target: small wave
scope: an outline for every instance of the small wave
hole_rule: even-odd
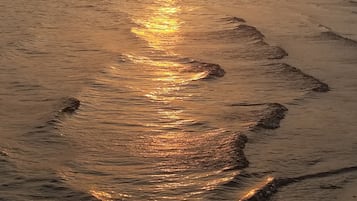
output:
[[[80,106],[80,101],[77,99],[73,97],[67,97],[69,98],[64,98],[62,102],[62,109],[60,109],[61,114],[62,113],[66,113],[69,114],[75,112]]]
[[[249,45],[253,45],[254,50],[250,51],[249,52],[253,53],[252,57],[255,59],[263,56],[263,58],[270,59],[281,59],[288,55],[288,53],[282,48],[278,46],[273,46],[264,41],[265,35],[261,32],[255,27],[243,24],[241,24],[235,29],[240,37],[244,37],[253,39],[256,41],[252,44],[247,44]]]
[[[191,66],[186,67],[183,71],[184,72],[192,72],[197,73],[206,72],[205,76],[201,78],[205,79],[208,79],[216,77],[222,77],[225,75],[225,71],[224,70],[220,65],[211,63],[207,63],[198,61],[191,61],[187,63]]]
[[[243,24],[239,25],[233,30],[237,31],[241,36],[257,39],[258,39],[262,40],[265,36],[255,27]]]
[[[265,55],[267,59],[281,59],[289,55],[288,54],[283,48],[282,48],[278,46],[272,46],[263,41],[262,42],[262,46],[266,47],[263,55]]]
[[[77,99],[73,97],[65,97],[58,100],[56,100],[48,99],[43,101],[52,101],[56,102],[53,111],[48,111],[49,114],[44,121],[46,123],[41,123],[36,126],[35,126],[33,130],[26,133],[26,134],[30,135],[43,133],[47,133],[49,128],[50,129],[57,129],[57,127],[65,117],[72,115],[79,109],[80,105],[80,101]]]
[[[268,66],[274,67],[277,73],[281,73],[283,74],[290,79],[294,79],[298,81],[300,80],[303,81],[302,85],[302,89],[310,90],[316,92],[327,92],[330,90],[329,86],[325,83],[314,77],[305,73],[299,69],[288,64],[284,63],[276,63],[267,65]]]
[[[330,40],[334,40],[341,41],[347,44],[353,45],[357,45],[357,41],[354,40],[341,35],[335,32],[330,28],[323,25],[319,25],[319,26],[322,30],[321,34],[320,32],[320,37],[323,39]]]
[[[229,23],[246,23],[246,20],[242,18],[238,17],[226,17],[221,19],[224,21],[227,21]]]
[[[59,102],[57,108],[59,108],[55,113],[53,119],[49,120],[48,123],[58,123],[63,117],[67,115],[71,115],[75,113],[79,108],[81,103],[80,102],[77,98],[71,97],[64,97],[57,102]]]
[[[280,122],[285,116],[285,114],[288,110],[285,106],[279,103],[233,103],[235,104],[230,104],[230,106],[235,107],[264,107],[261,111],[259,115],[259,119],[257,120],[255,126],[251,127],[251,131],[256,131],[263,128],[264,129],[275,129],[280,127]]]

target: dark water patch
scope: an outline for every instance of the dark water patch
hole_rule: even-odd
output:
[[[357,6],[357,1],[351,0],[348,1],[348,2],[350,5]]]
[[[0,186],[0,190],[1,194],[6,196],[10,200],[16,200],[20,196],[22,201],[24,199],[29,200],[58,200],[71,201],[75,200],[82,201],[97,201],[99,200],[88,193],[72,188],[66,184],[64,180],[59,178],[55,174],[54,177],[49,177],[43,176],[49,173],[43,173],[42,177],[39,175],[33,175],[37,177],[28,176],[22,177],[18,176],[15,178],[5,178],[8,180],[13,180],[11,181],[5,182]]]
[[[291,184],[301,182],[310,179],[314,179],[327,177],[336,175],[340,174],[344,174],[352,172],[357,172],[357,166],[354,166],[350,167],[346,167],[344,168],[311,174],[304,175],[296,177],[286,178],[277,178],[271,177],[267,178],[264,182],[257,187],[251,190],[247,193],[247,195],[240,199],[238,200],[243,201],[266,201],[270,199],[272,195],[276,193],[281,188]],[[339,186],[327,185],[321,185],[320,188],[325,189],[335,189],[340,188]]]
[[[274,73],[278,73],[283,75],[285,79],[289,80],[302,81],[301,85],[301,89],[314,91],[315,92],[327,92],[330,90],[329,86],[325,83],[312,76],[305,73],[299,69],[288,64],[284,63],[276,63],[272,64],[266,65],[270,67],[274,70]]]
[[[90,8],[94,8],[97,6],[93,5],[87,4],[89,5],[83,5],[73,6],[76,8],[81,8],[85,9]]]
[[[75,112],[80,106],[80,101],[77,99],[73,97],[67,97],[69,98],[64,98],[63,102],[62,100],[62,106],[63,104],[61,111],[60,109],[60,113],[64,113],[71,114]]]
[[[289,110],[286,107],[278,103],[269,103],[263,113],[262,117],[258,122],[256,126],[256,128],[273,129],[279,128],[280,126],[280,121],[285,117],[285,113]]]
[[[7,81],[5,80],[2,84],[8,89],[12,90],[13,92],[20,93],[26,93],[27,91],[27,96],[24,96],[21,100],[21,101],[25,101],[27,100],[32,101],[28,99],[28,96],[33,94],[28,94],[31,93],[35,93],[32,95],[37,95],[37,93],[41,91],[42,92],[48,89],[45,88],[47,87],[41,86],[43,85],[31,83],[25,80],[22,79],[20,80],[21,79],[14,81]],[[11,95],[13,95],[12,93]]]
[[[28,55],[35,55],[33,56],[38,55],[47,55],[51,53],[49,52],[37,50],[33,50],[24,48],[17,48],[16,50],[24,53]]]
[[[57,172],[58,166],[57,162],[61,160],[63,152],[63,149],[57,150],[55,155],[46,154],[48,150],[43,144],[36,141],[37,147],[41,146],[41,150],[35,150],[22,147],[20,148],[12,146],[9,149],[9,153],[5,150],[1,150],[0,159],[0,170],[1,174],[0,185],[0,197],[7,201],[14,200],[58,200],[71,201],[76,200],[87,201],[85,200],[94,201],[99,201],[89,194],[89,193],[75,187],[68,185],[66,178],[61,177]],[[34,155],[35,152],[41,153],[42,157],[38,154]]]
[[[320,187],[319,185],[320,189],[342,189],[342,187],[340,186],[329,184],[324,184],[326,185],[320,185]]]

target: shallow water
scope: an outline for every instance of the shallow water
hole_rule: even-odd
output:
[[[236,200],[261,178],[275,168],[277,176],[286,171],[296,173],[306,168],[304,161],[310,160],[310,149],[300,152],[303,143],[296,143],[287,137],[280,141],[281,134],[272,139],[251,130],[265,115],[267,110],[266,103],[279,103],[291,106],[293,115],[305,117],[294,108],[311,106],[317,115],[328,106],[336,104],[336,100],[312,91],[318,84],[316,80],[281,64],[286,63],[301,69],[338,89],[350,89],[333,91],[343,99],[356,88],[354,80],[356,73],[351,67],[356,64],[356,29],[349,25],[356,25],[354,3],[345,1],[313,2],[281,2],[278,7],[274,2],[222,1],[218,2],[181,0],[101,1],[82,0],[78,1],[31,1],[15,0],[0,2],[0,42],[1,46],[0,85],[0,170],[2,174],[0,190],[0,200],[229,200]],[[287,157],[285,149],[279,151],[281,143],[294,144],[298,147],[293,154],[302,154],[298,164],[266,163],[267,153],[273,162]],[[75,97],[81,101],[81,106],[74,114],[59,113],[67,97]],[[253,163],[249,168],[238,136],[249,133],[248,159]],[[282,129],[290,136],[303,127],[286,124]],[[320,108],[307,100],[327,101]],[[343,65],[347,73],[338,73],[334,65]],[[347,111],[355,106],[352,100],[343,110]],[[356,114],[351,111],[350,116],[351,123]],[[355,127],[346,127],[350,132],[355,131]],[[322,137],[318,128],[316,136]],[[245,22],[233,17],[245,18]],[[336,133],[342,128],[338,124]],[[314,121],[321,122],[316,116]]]

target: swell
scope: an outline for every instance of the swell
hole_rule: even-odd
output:
[[[284,119],[285,115],[288,110],[285,106],[279,103],[256,103],[252,104],[233,104],[232,107],[263,107],[256,124],[249,129],[249,132],[253,132],[257,133],[264,129],[275,129],[279,128],[281,120]],[[264,41],[264,35],[256,28],[245,24],[243,25],[238,25],[232,32],[239,38],[244,38],[252,40],[255,46],[264,47],[258,52],[264,56],[258,58],[271,59],[280,59],[288,55],[286,51],[279,47],[271,46]],[[327,92],[329,89],[328,85],[322,82],[316,78],[303,72],[297,68],[284,63],[273,63],[266,66],[277,69],[276,72],[296,78],[298,81],[302,81],[304,84],[303,88],[306,90],[316,92]],[[176,59],[185,67],[181,68],[181,72],[196,73],[206,73],[201,79],[208,79],[218,77],[223,77],[225,73],[224,69],[218,64],[202,62],[190,59]],[[45,125],[37,127],[40,129],[44,127],[51,126],[55,127],[63,120],[76,112],[80,106],[80,100],[72,97],[66,97],[59,101],[57,108],[52,117]],[[246,144],[249,140],[246,134],[242,133],[237,133],[234,143],[236,150],[235,154],[236,154],[239,161],[238,165],[231,169],[243,169],[249,167],[249,161],[245,156],[243,151]],[[68,200],[73,199],[73,195],[67,187],[62,185],[62,181],[55,180],[41,179],[36,178],[41,182],[46,184],[40,184],[39,189],[47,191],[52,191],[53,189],[58,192],[65,191],[61,194],[68,196]],[[246,20],[239,18],[231,18],[226,20],[230,23],[244,23]],[[235,184],[234,180],[240,177],[239,175],[231,181],[224,184],[230,186]],[[56,196],[57,192],[51,192]],[[91,197],[86,199],[91,201]],[[76,200],[85,200],[80,198]],[[26,178],[24,181],[29,182]],[[303,176],[300,180],[304,180]],[[270,181],[266,186],[270,185]]]
[[[285,63],[273,63],[266,65],[273,71],[272,73],[276,74],[280,74],[290,81],[300,81],[301,84],[299,85],[300,89],[317,92],[327,92],[330,90],[329,86],[325,83],[314,77],[310,75],[305,73],[301,70],[295,67]]]
[[[246,39],[244,40],[249,41],[253,40],[254,41],[253,45],[257,48],[252,52],[258,51],[261,54],[260,58],[275,59],[281,59],[289,55],[288,54],[283,48],[282,48],[278,46],[273,46],[269,44],[265,41],[265,35],[255,27],[245,24],[248,22],[244,19],[239,17],[226,17],[228,18],[222,18],[229,23],[235,24],[236,26],[233,30],[234,34],[241,38]],[[253,54],[252,57],[257,57],[257,54]],[[249,45],[252,42],[248,42]],[[245,58],[249,58],[249,55],[248,57]]]
[[[196,42],[198,41],[204,43],[201,45],[206,45],[206,41],[211,41],[219,46],[224,44],[226,48],[219,51],[224,54],[222,56],[228,59],[232,59],[259,60],[267,59],[272,60],[277,59],[281,59],[289,55],[282,47],[271,45],[266,42],[264,34],[255,27],[248,24],[243,18],[235,17],[224,17],[219,20],[219,22],[226,23],[230,26],[222,29],[210,30],[203,30],[195,32],[192,31],[184,34],[187,38],[191,38],[191,40]],[[217,53],[217,48],[212,48],[212,54]]]

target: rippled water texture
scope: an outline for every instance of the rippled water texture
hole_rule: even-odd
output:
[[[248,3],[244,1],[162,0],[105,0],[101,1],[87,0],[72,1],[38,0],[2,0],[0,4],[0,107],[0,200],[136,200],[236,200],[255,182],[245,171],[249,163],[244,151],[248,133],[258,133],[262,130],[277,128],[287,109],[282,104],[295,105],[299,101],[329,90],[328,85],[294,66],[297,62],[288,63],[285,59],[289,52],[280,47],[279,40],[268,40],[264,33],[270,30],[255,25],[263,22],[247,11],[266,6],[272,9],[274,4],[268,1]],[[276,21],[277,32],[289,33],[294,31],[283,26],[303,26],[310,35],[309,41],[339,40],[349,44],[349,48],[355,48],[354,40],[342,37],[325,26],[318,26],[305,15],[303,20],[296,21],[289,19],[283,22]],[[266,150],[261,150],[262,160]],[[284,5],[299,5],[294,3]]]

